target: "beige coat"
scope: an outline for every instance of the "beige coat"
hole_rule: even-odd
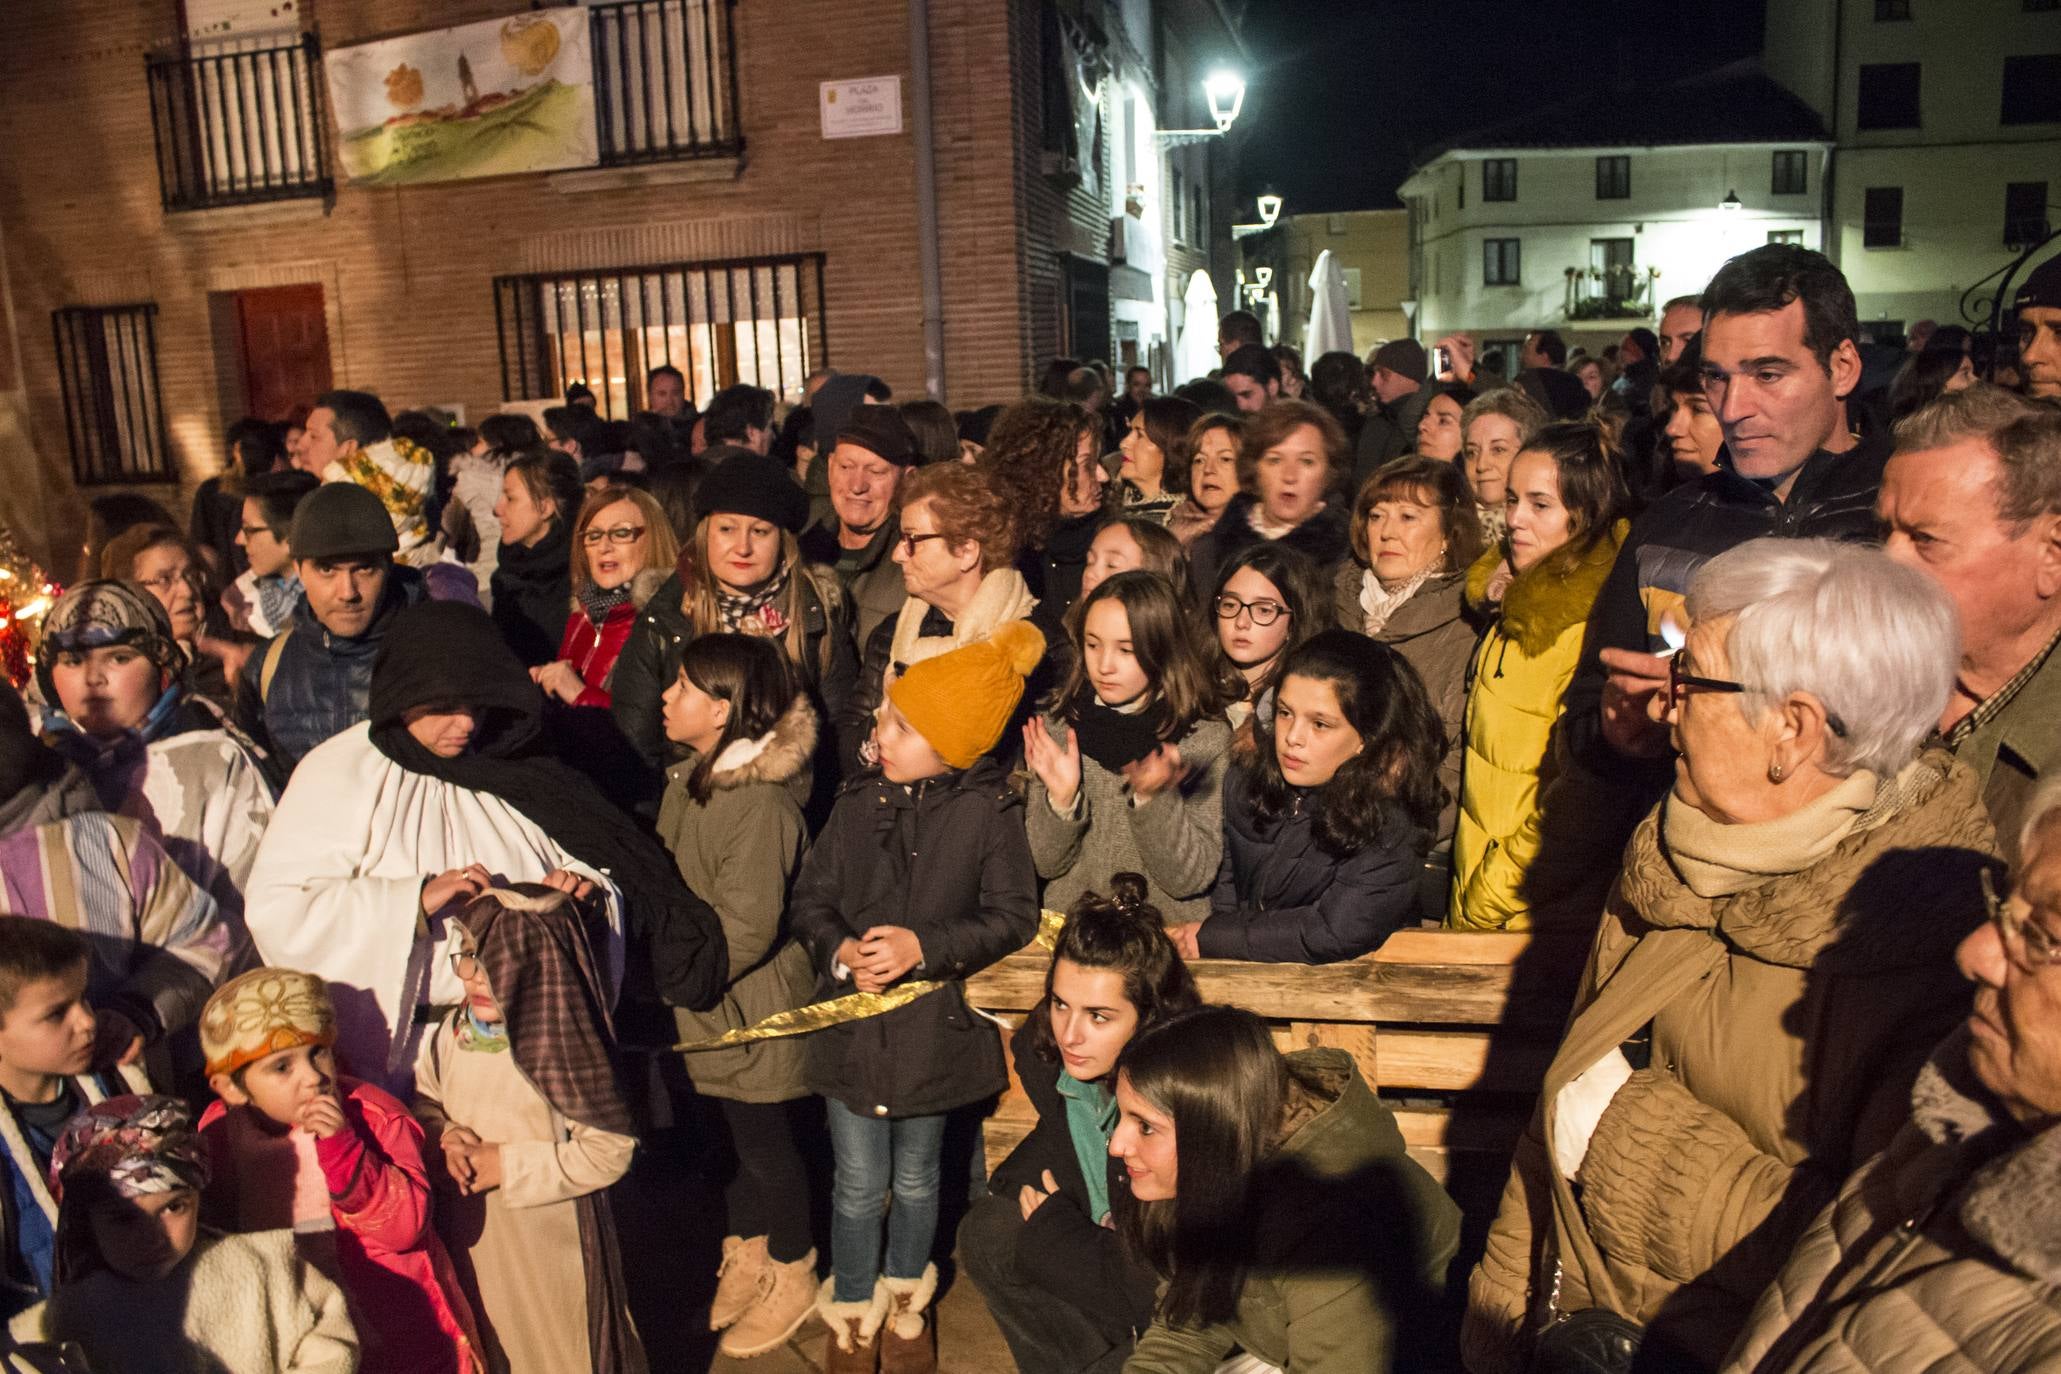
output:
[[[1985,915],[1978,875],[1995,850],[1972,773],[1931,750],[1903,808],[1872,828],[1851,835],[1805,872],[1723,898],[1701,899],[1683,884],[1661,846],[1657,809],[1637,829],[1599,931],[1567,1034],[1545,1078],[1539,1108],[1518,1152],[1485,1255],[1472,1277],[1462,1343],[1473,1374],[1503,1374],[1523,1368],[1528,1315],[1553,1278],[1542,1231],[1562,1266],[1559,1311],[1601,1306],[1639,1322],[1704,1368],[1715,1368],[1801,1233],[1858,1164],[1885,1145],[1905,1116],[1911,1082],[1933,1045],[1966,1013],[1970,993],[1952,961],[1955,946]],[[1577,1195],[1550,1160],[1556,1095],[1578,1075],[1651,1024],[1651,1061],[1614,1096],[1591,1137]]]
[[[805,696],[795,698],[752,758],[712,770],[710,799],[697,803],[687,783],[699,760],[694,756],[672,767],[658,822],[659,836],[672,853],[688,887],[714,907],[725,934],[732,980],[717,1008],[702,1013],[674,1010],[681,1043],[709,1039],[810,1002],[816,978],[806,950],[788,938],[785,925],[788,896],[807,842],[799,801],[807,795],[818,724]],[[698,1092],[743,1102],[780,1102],[804,1097],[805,1038],[791,1037],[684,1055],[684,1064]]]
[[[2061,1126],[2030,1135],[2005,1115],[1968,1069],[1966,1030],[1952,1035],[1919,1075],[1912,1097],[1912,1117],[1884,1155],[1849,1180],[1835,1204],[1818,1217],[1759,1302],[1726,1367],[1726,1374],[1904,1374],[1951,1370],[2014,1374],[2061,1369]]]

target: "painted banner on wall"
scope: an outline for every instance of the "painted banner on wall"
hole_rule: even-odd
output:
[[[341,168],[351,182],[363,185],[396,185],[593,166],[598,160],[588,14],[584,7],[568,6],[330,50],[324,57],[332,108],[337,116]]]

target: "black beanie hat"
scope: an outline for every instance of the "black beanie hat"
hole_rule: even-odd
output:
[[[2030,308],[2061,308],[2061,255],[2049,259],[2031,272],[2017,288],[2014,294],[2013,308],[2019,310]]]
[[[704,477],[693,494],[698,517],[704,518],[717,513],[736,513],[760,520],[797,534],[807,522],[810,502],[790,469],[774,459],[744,450],[726,458]]]
[[[873,453],[890,463],[900,466],[914,465],[918,459],[914,435],[897,409],[890,405],[863,404],[854,409],[836,435],[836,443],[849,442]]]

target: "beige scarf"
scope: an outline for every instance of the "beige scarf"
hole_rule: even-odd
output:
[[[1435,560],[1391,590],[1369,568],[1363,574],[1359,603],[1364,619],[1362,632],[1369,637],[1378,635],[1396,610],[1412,598],[1441,566],[1440,560]]]
[[[1002,624],[1028,618],[1037,604],[1020,572],[1006,566],[986,573],[970,603],[956,619],[950,636],[924,636],[919,632],[930,605],[913,597],[908,598],[898,614],[892,641],[888,680],[894,678],[894,664],[912,665],[964,645],[988,639]]]
[[[1718,823],[1671,792],[1662,804],[1661,833],[1668,857],[1691,891],[1704,899],[1730,895],[1806,870],[1822,860],[1850,836],[1878,826],[1901,810],[1920,764],[1915,761],[1886,782],[1869,770],[1857,770],[1824,794],[1788,815],[1762,822],[1733,824]]]

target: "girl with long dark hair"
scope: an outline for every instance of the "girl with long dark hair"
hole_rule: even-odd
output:
[[[1106,1146],[1115,1125],[1114,1068],[1124,1047],[1141,1032],[1200,1003],[1191,975],[1163,933],[1161,913],[1146,901],[1146,882],[1138,873],[1118,873],[1110,880],[1108,897],[1090,891],[1077,898],[1056,943],[1042,998],[1013,1037],[1012,1053],[1018,1078],[1039,1115],[1035,1127],[993,1174],[989,1195],[975,1203],[959,1230],[959,1253],[1024,1374],[1062,1374],[1110,1367],[1128,1352],[1137,1330],[1150,1320],[1158,1277],[1124,1249],[1115,1230],[1103,1224],[1125,1183]]]
[[[1367,954],[1414,915],[1419,872],[1447,793],[1439,778],[1445,732],[1420,678],[1397,651],[1353,632],[1334,630],[1316,636],[1289,656],[1283,666],[1272,717],[1258,726],[1254,758],[1233,764],[1225,788],[1225,859],[1206,921],[1174,930],[1175,942],[1188,955],[1274,962],[1327,963]]]
[[[1207,608],[1211,612],[1221,664],[1243,684],[1226,711],[1231,726],[1241,730],[1262,710],[1287,655],[1306,640],[1332,627],[1332,607],[1318,571],[1308,558],[1278,541],[1252,545],[1225,563],[1217,572]]]

